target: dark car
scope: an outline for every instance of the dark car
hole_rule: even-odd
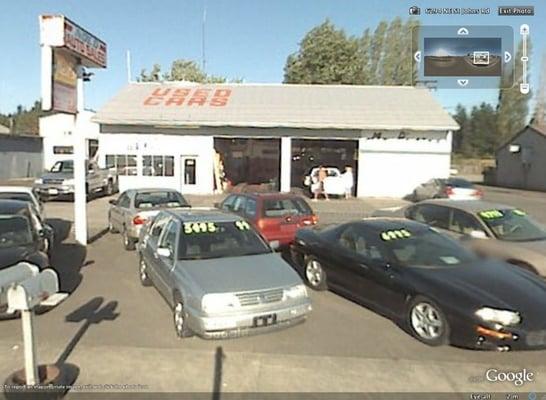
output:
[[[0,200],[0,270],[14,265],[23,260],[38,266],[42,269],[49,266],[49,261],[47,253],[47,237],[53,234],[50,227],[37,224],[35,211],[29,203],[17,200]]]
[[[246,219],[270,242],[278,241],[281,248],[287,246],[293,242],[296,232],[299,228],[318,224],[318,219],[309,205],[301,196],[291,194],[271,193],[243,193],[229,195],[218,207],[224,210],[232,212]]]
[[[417,339],[429,345],[451,344],[463,347],[502,350],[530,348],[546,348],[546,320],[543,313],[546,308],[546,282],[529,272],[500,261],[482,259],[463,247],[456,241],[437,232],[427,225],[402,219],[389,219],[372,218],[319,229],[301,229],[291,249],[293,261],[309,286],[318,290],[331,289],[390,318],[405,328]]]

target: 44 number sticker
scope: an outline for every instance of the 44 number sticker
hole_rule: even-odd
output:
[[[250,226],[248,222],[241,220],[235,222],[235,226],[240,230],[245,231],[250,229]]]

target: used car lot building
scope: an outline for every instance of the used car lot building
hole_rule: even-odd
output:
[[[283,192],[302,185],[304,177],[314,167],[321,164],[341,168],[350,164],[355,172],[356,192],[358,197],[375,196],[405,197],[418,184],[434,177],[449,176],[452,131],[458,129],[458,125],[434,99],[428,90],[408,87],[260,84],[212,84],[202,85],[184,82],[130,83],[101,108],[92,120],[100,124],[100,139],[99,162],[117,169],[120,176],[120,190],[142,186],[175,188],[183,193],[208,194],[224,187],[222,180],[232,183],[269,183]]]

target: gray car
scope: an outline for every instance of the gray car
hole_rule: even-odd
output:
[[[163,210],[143,229],[138,247],[140,255],[139,274],[141,283],[145,286],[153,284],[172,308],[176,334],[180,337],[187,337],[196,334],[204,338],[226,338],[273,330],[303,322],[312,307],[305,287],[299,276],[246,221],[235,215],[216,209]]]
[[[403,217],[425,223],[455,238],[464,240],[473,250],[482,255],[501,259],[540,275],[546,278],[546,229],[527,215],[525,211],[514,207],[480,200],[454,201],[441,199],[424,201],[410,206],[378,210],[372,216],[382,216]]]
[[[147,221],[152,218],[162,209],[177,207],[191,207],[181,193],[173,189],[153,188],[145,188],[141,189],[132,189],[121,193],[118,199],[112,199],[108,202],[111,204],[108,214],[108,225],[110,233],[122,233],[123,245],[126,250],[134,250],[140,235],[140,230]]]

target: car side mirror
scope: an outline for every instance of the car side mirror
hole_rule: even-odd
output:
[[[109,204],[113,205],[117,205],[117,200],[115,199],[110,199],[109,202]]]
[[[468,236],[473,239],[487,239],[487,236],[485,232],[480,230],[472,230]]]
[[[277,240],[273,240],[275,241],[270,241],[269,244],[272,250],[278,250],[280,247],[280,242]]]
[[[168,248],[158,248],[157,250],[157,254],[162,257],[169,258],[171,258],[172,254],[171,250]]]

